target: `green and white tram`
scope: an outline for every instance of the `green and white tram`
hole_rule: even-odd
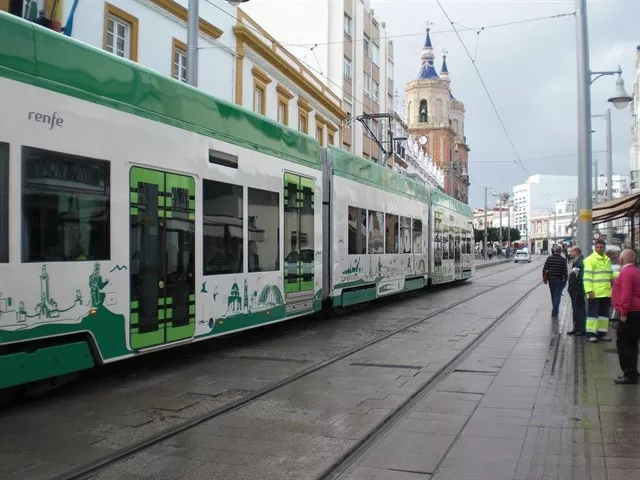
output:
[[[301,316],[325,308],[343,307],[429,285],[469,278],[473,269],[472,257],[464,252],[472,214],[468,207],[399,174],[335,148],[321,149],[317,140],[140,66],[0,11],[0,389],[61,375],[144,353]],[[433,254],[446,228],[453,268]],[[432,215],[436,206],[446,212],[434,235]]]

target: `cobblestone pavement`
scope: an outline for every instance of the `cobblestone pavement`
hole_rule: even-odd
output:
[[[175,360],[133,372],[65,388],[57,393],[0,414],[0,479],[49,479],[191,418],[224,405],[309,366],[378,337],[479,292],[519,279],[531,266],[507,264],[479,271],[472,282],[451,288],[436,289],[416,297],[381,303],[336,319],[302,319],[257,331],[247,342],[225,347],[225,340],[213,340],[209,348],[201,347],[196,355],[181,356],[177,351]],[[180,478],[263,478],[289,478],[281,472],[291,471],[291,478],[311,478],[336,454],[343,451],[443,365],[494,318],[507,302],[497,293],[485,295],[431,319],[400,336],[394,337],[298,382],[290,388],[281,389],[229,415],[199,427],[195,433],[184,434],[121,463],[116,469],[100,474],[99,478]],[[372,362],[404,364],[403,368],[382,368],[365,365]],[[213,477],[202,472],[215,464]]]
[[[551,321],[548,288],[540,288],[491,333],[457,370],[423,398],[407,416],[390,430],[340,478],[351,480],[558,480],[625,480],[640,479],[640,385],[618,386],[611,382],[620,372],[614,343],[587,344],[584,339],[565,336],[571,328],[571,303],[565,298],[559,321]]]

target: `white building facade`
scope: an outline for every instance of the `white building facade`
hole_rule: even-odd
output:
[[[523,239],[529,238],[530,221],[533,216],[543,215],[548,211],[554,211],[557,207],[556,202],[563,201],[574,201],[577,197],[578,178],[574,176],[537,174],[529,177],[525,183],[513,187],[514,220],[515,228],[520,229]],[[612,175],[613,197],[617,198],[629,193],[629,176]],[[596,181],[592,182],[594,193],[598,191],[598,201],[606,200],[607,178],[603,175],[598,177],[598,185],[596,190]]]
[[[636,72],[633,90],[633,100],[631,104],[632,125],[631,130],[630,162],[631,182],[631,189],[634,193],[640,191],[640,46],[637,47],[636,68]]]
[[[376,17],[369,0],[321,0],[288,2],[278,9],[272,0],[251,0],[241,7],[269,32],[283,32],[275,37],[320,78],[325,85],[341,98],[343,108],[351,119],[363,114],[394,113],[394,77],[393,42],[387,38],[386,24]],[[360,122],[352,121],[342,131],[342,147],[353,153],[379,162],[379,148]],[[387,136],[388,119],[380,120],[369,120],[368,126],[379,138]]]
[[[76,3],[72,0],[35,0],[44,12],[52,29],[73,26],[65,32],[75,39],[146,66],[163,74],[186,82],[187,34],[187,0],[93,0],[88,2],[80,0]],[[234,72],[236,44],[233,28],[236,22],[237,9],[223,0],[211,0],[212,3],[203,2],[200,6],[198,87],[219,98],[232,101],[234,96]],[[21,11],[9,11],[21,17]],[[9,2],[9,9],[17,2]]]

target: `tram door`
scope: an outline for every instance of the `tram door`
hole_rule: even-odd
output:
[[[315,257],[314,232],[315,180],[290,173],[285,173],[284,178],[284,287],[287,304],[306,303],[313,300],[315,275],[314,268]]]
[[[192,177],[143,168],[133,167],[130,171],[130,319],[130,346],[136,350],[194,337],[195,328],[195,183]]]
[[[454,240],[455,247],[454,256],[454,260],[455,274],[456,278],[461,277],[462,275],[462,252],[461,229],[455,227],[454,232],[455,239]]]

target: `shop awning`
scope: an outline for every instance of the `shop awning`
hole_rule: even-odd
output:
[[[640,193],[636,193],[618,198],[598,204],[593,207],[593,223],[595,224],[626,217],[632,216],[640,212]]]

